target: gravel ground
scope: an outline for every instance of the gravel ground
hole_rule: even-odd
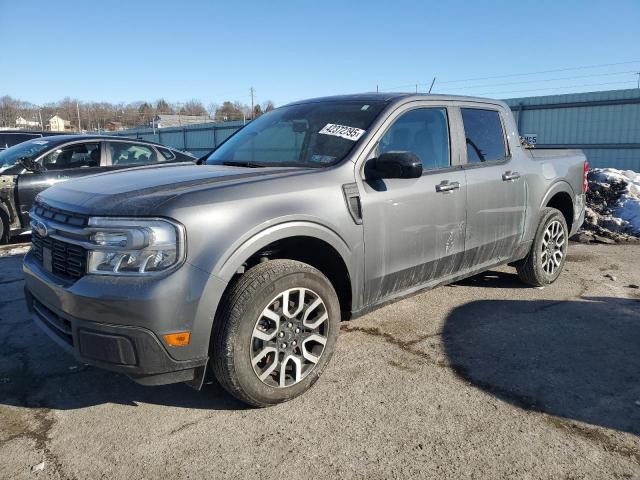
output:
[[[542,289],[525,288],[507,266],[452,285],[421,293],[343,325],[335,357],[313,390],[293,401],[270,409],[246,409],[213,384],[198,393],[185,386],[140,387],[125,377],[78,364],[31,324],[23,302],[20,249],[0,259],[0,478],[103,478],[116,479],[161,478],[410,478],[605,478],[640,479],[640,288],[640,245],[571,245],[567,268],[556,284]]]

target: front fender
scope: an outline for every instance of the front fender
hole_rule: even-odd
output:
[[[324,241],[335,249],[342,258],[346,266],[351,280],[352,298],[355,298],[357,286],[361,280],[361,273],[355,266],[363,264],[353,257],[358,253],[353,252],[343,238],[330,228],[314,221],[297,219],[299,220],[286,220],[273,225],[258,227],[231,245],[225,253],[219,257],[210,274],[202,295],[197,315],[196,324],[199,331],[209,339],[215,314],[223,297],[224,292],[234,275],[247,259],[260,250],[275,241],[297,236],[311,237]]]
[[[233,244],[224,254],[220,256],[211,273],[224,281],[228,282],[248,258],[261,249],[275,241],[293,237],[303,236],[316,238],[324,241],[333,247],[342,257],[351,278],[357,278],[353,271],[352,252],[348,245],[340,235],[330,228],[315,221],[299,220],[285,220],[274,225],[258,227]]]

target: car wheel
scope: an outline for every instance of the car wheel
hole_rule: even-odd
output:
[[[230,393],[245,403],[255,406],[269,406],[289,400],[305,392],[316,382],[332,356],[339,331],[340,307],[336,293],[328,279],[318,270],[304,263],[291,260],[272,260],[257,265],[241,276],[225,296],[215,320],[212,341],[212,367],[218,382]]]
[[[0,245],[3,245],[9,242],[10,236],[10,229],[9,218],[7,214],[0,207]]]
[[[563,268],[566,258],[568,243],[568,230],[566,222],[561,212],[556,209],[547,207],[542,210],[541,219],[530,251],[524,259],[516,263],[517,273],[522,281],[533,286],[543,286],[553,283],[559,276]]]

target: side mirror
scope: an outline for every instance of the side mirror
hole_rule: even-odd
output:
[[[365,167],[365,174],[367,178],[406,178],[404,179],[421,177],[423,169],[421,161],[418,156],[410,152],[404,151],[399,151],[395,152],[385,152],[377,158],[372,159],[368,161]]]
[[[31,172],[38,173],[42,172],[46,170],[42,165],[28,157],[23,157],[19,159],[19,163],[27,170]]]

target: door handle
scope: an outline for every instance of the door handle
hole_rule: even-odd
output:
[[[443,180],[440,184],[436,185],[436,192],[447,193],[460,188],[460,183],[458,182],[450,182],[447,180]]]
[[[521,175],[517,172],[508,171],[502,174],[502,180],[505,181],[514,181],[519,179]]]

